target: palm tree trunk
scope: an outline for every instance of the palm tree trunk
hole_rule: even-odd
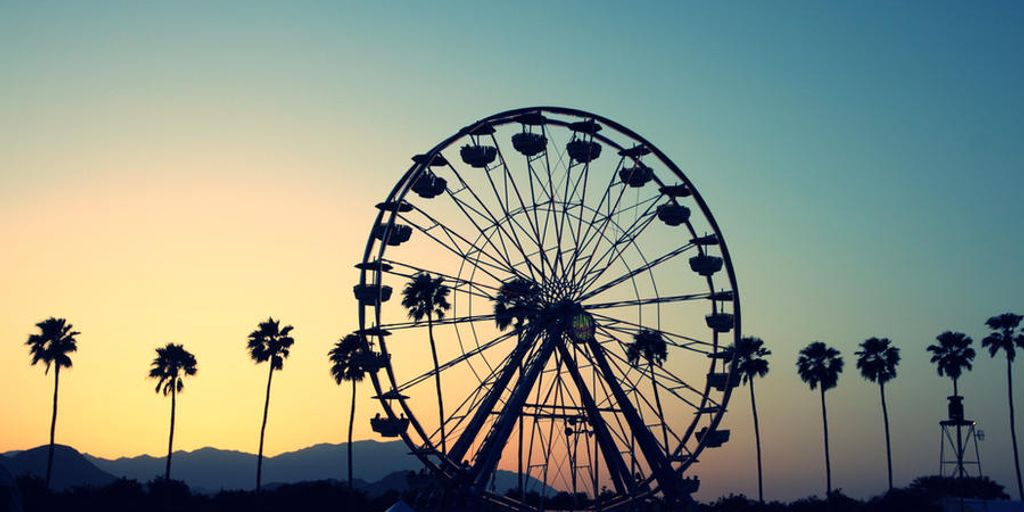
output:
[[[261,489],[262,466],[263,456],[264,438],[267,421],[269,405],[272,377],[274,369],[273,366],[273,359],[269,362],[270,369],[266,393],[265,404],[260,434],[260,439],[258,455],[256,482],[256,492],[259,493]]]
[[[165,481],[169,482],[170,478],[172,453],[175,424],[176,404],[176,378],[172,383],[172,399],[171,408],[170,429],[168,446],[168,450],[165,469]]]
[[[1012,359],[1007,358],[1008,401],[1009,409],[1010,427],[1015,469],[1019,496],[1021,500],[1024,500],[1024,485],[1022,485],[1022,481],[1018,453],[1018,447],[1015,426],[1015,422],[1012,373]]]
[[[893,489],[893,475],[891,450],[890,431],[885,391],[883,382],[879,382],[884,427],[885,435],[887,461],[888,479],[888,487],[890,491]]]
[[[759,430],[759,422],[756,404],[754,388],[754,380],[751,378],[748,383],[749,387],[752,409],[755,438],[757,462],[758,478],[758,496],[759,502],[764,503],[763,488],[763,476],[762,457],[761,442]]]
[[[55,430],[58,406],[58,397],[59,381],[60,365],[55,363],[55,379],[53,399],[53,404],[51,422],[46,475],[46,489],[50,488],[55,445]]]
[[[827,414],[825,396],[825,389],[819,386],[820,390],[821,401],[823,421],[824,443],[825,453],[826,477],[827,489],[827,495],[831,493],[832,489],[829,442]]]
[[[447,454],[446,444],[445,421],[440,377],[439,368],[439,364],[433,332],[432,325],[432,312],[427,314],[428,324],[428,332],[433,360],[436,391],[438,402],[439,421],[441,441],[442,454]]]
[[[348,462],[347,467],[348,475],[348,481],[349,489],[353,489],[353,450],[352,446],[353,430],[353,426],[356,409],[357,387],[357,382],[352,379],[352,401],[350,411],[347,442],[347,454]]]

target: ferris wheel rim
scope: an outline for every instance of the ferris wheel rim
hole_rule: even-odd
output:
[[[720,252],[733,296],[731,304],[735,320],[732,336],[735,342],[741,335],[741,322],[739,290],[732,261],[723,233],[706,202],[687,175],[655,145],[634,131],[606,117],[581,110],[562,107],[539,106],[508,110],[483,118],[468,125],[433,147],[422,160],[413,164],[396,183],[387,197],[387,201],[402,202],[409,191],[411,183],[423,170],[428,168],[431,160],[457,141],[470,135],[473,130],[484,125],[501,126],[516,122],[516,116],[535,113],[547,113],[593,120],[607,126],[650,149],[660,162],[688,187],[704,218],[717,236]],[[421,428],[408,406],[403,401],[399,401],[401,411],[394,410],[388,401],[380,399],[381,404],[387,414],[397,416],[396,412],[403,412],[422,439],[430,440],[430,436]],[[430,456],[417,451],[416,455],[426,466],[442,473],[459,469],[452,462],[442,457],[439,462]],[[387,248],[385,243],[377,244],[371,232],[363,255],[362,264],[373,262],[372,251],[377,246],[376,261],[382,261]],[[358,308],[360,330],[365,331],[368,325],[366,307],[373,309],[373,325],[381,325],[381,304],[373,306],[362,305]],[[722,420],[733,386],[727,385],[723,394],[721,411],[713,416],[708,428],[715,429]],[[368,274],[373,273],[373,281],[381,283],[383,274],[379,266],[374,270],[361,269],[359,285],[366,285]],[[390,226],[396,222],[397,213],[380,210],[373,225],[379,225],[384,221]],[[682,465],[677,471],[681,474],[695,461],[696,457],[704,448],[703,443],[699,443],[691,461]],[[385,391],[377,375],[371,372],[371,378],[379,398]],[[618,143],[595,133],[594,137],[617,149],[624,149]],[[398,382],[389,363],[385,366],[388,379],[394,387]],[[400,436],[409,447],[416,447],[409,433],[403,432]],[[383,352],[388,354],[386,342],[382,336],[377,339]],[[567,123],[550,120],[551,124],[565,127]],[[684,438],[691,434],[696,422],[690,425]],[[732,369],[734,362],[729,362],[729,376],[734,376]],[[651,495],[660,489],[656,486],[651,489]]]

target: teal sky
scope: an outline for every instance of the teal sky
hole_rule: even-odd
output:
[[[702,191],[730,243],[743,301],[744,331],[765,338],[774,350],[772,373],[758,389],[766,447],[767,497],[788,499],[822,491],[820,423],[815,397],[794,374],[796,351],[811,340],[822,339],[842,349],[849,365],[832,400],[834,482],[855,496],[882,492],[885,478],[877,390],[855,375],[852,351],[868,336],[890,336],[903,350],[904,363],[890,393],[897,484],[937,469],[938,425],[950,386],[934,374],[923,348],[943,329],[963,330],[981,341],[986,317],[1006,311],[1024,312],[1024,201],[1024,4],[1013,2],[673,2],[630,5],[620,2],[398,3],[0,2],[0,222],[9,227],[54,207],[54,192],[101,185],[109,190],[172,181],[197,189],[212,183],[280,187],[281,194],[312,189],[336,202],[336,217],[314,230],[316,236],[347,249],[363,243],[372,207],[405,168],[408,159],[474,119],[521,105],[562,105],[603,114],[641,133],[678,163]],[[1010,485],[1004,367],[978,348],[976,370],[964,379],[968,411],[988,434],[981,449],[985,472]],[[727,417],[735,442],[704,457],[706,493],[755,492],[748,400],[740,393]],[[4,333],[21,333],[39,318],[8,311],[0,316]],[[352,314],[346,273],[336,285],[346,319]],[[0,294],[13,298],[26,292],[0,277]],[[360,254],[338,252],[336,265],[347,269]],[[0,247],[26,243],[3,229]]]

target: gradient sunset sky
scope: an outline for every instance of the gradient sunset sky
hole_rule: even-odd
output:
[[[875,495],[886,487],[878,388],[857,376],[852,359],[857,343],[870,336],[889,336],[904,350],[900,376],[889,388],[896,484],[938,471],[938,425],[951,385],[936,375],[924,349],[943,329],[962,330],[981,342],[986,317],[1006,311],[1024,313],[1024,30],[1024,4],[1008,2],[847,2],[652,3],[594,2],[437,3],[0,2],[0,451],[30,448],[47,442],[52,380],[30,362],[24,342],[36,323],[50,315],[66,317],[82,332],[73,370],[63,374],[57,441],[104,458],[162,452],[166,445],[168,403],[145,377],[156,346],[174,341],[196,353],[200,370],[179,401],[176,447],[256,451],[266,373],[245,352],[245,336],[269,314],[295,326],[296,346],[274,386],[266,449],[271,454],[344,439],[349,394],[331,381],[325,354],[335,338],[355,328],[356,306],[350,291],[374,211],[413,156],[475,119],[513,107],[560,104],[606,115],[641,133],[682,166],[704,195],[728,239],[743,296],[744,332],[764,337],[772,350],[772,373],[759,386],[768,499],[790,499],[823,491],[819,403],[795,373],[796,352],[811,340],[824,339],[844,352],[848,369],[829,396],[835,485],[856,496]],[[962,382],[968,411],[988,434],[981,447],[985,473],[1011,484],[1004,366],[978,347],[976,367]],[[749,401],[738,392],[725,419],[734,440],[701,456],[702,498],[729,492],[756,493]],[[377,439],[365,418],[378,410],[368,386],[360,397],[356,439]]]

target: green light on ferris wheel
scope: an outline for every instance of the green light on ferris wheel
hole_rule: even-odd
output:
[[[595,322],[593,316],[587,313],[581,312],[573,316],[572,323],[572,327],[570,335],[575,342],[586,342],[594,339],[595,329]]]

